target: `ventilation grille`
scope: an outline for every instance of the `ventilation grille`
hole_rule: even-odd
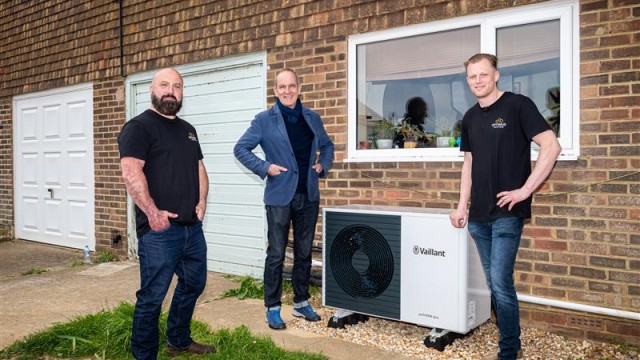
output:
[[[401,216],[328,211],[325,213],[324,270],[324,304],[329,306],[365,314],[396,319],[400,318],[400,292],[401,266],[400,262],[401,242]]]
[[[331,270],[335,280],[341,289],[350,296],[359,299],[368,299],[377,297],[387,289],[393,277],[394,271],[394,261],[391,249],[384,237],[372,227],[364,225],[353,225],[345,228],[339,232],[331,246],[330,253]]]
[[[575,327],[584,329],[597,330],[603,330],[603,324],[601,320],[597,319],[590,319],[578,317],[570,316],[569,319],[569,325]]]

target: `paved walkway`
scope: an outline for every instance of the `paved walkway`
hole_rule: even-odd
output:
[[[82,259],[81,251],[44,245],[26,241],[0,241],[0,349],[5,347],[29,334],[46,328],[54,323],[67,321],[75,317],[114,307],[122,301],[134,301],[137,288],[139,284],[138,266],[136,262],[116,262],[85,266],[70,267],[73,261]],[[281,331],[270,330],[264,321],[264,309],[261,300],[238,300],[234,298],[217,299],[224,290],[239,287],[238,283],[226,279],[222,274],[209,272],[208,285],[196,308],[195,318],[209,324],[213,329],[224,328],[232,329],[245,324],[253,334],[271,337],[278,346],[292,350],[304,350],[323,353],[331,359],[368,360],[400,360],[409,359],[400,354],[385,351],[291,328]],[[46,269],[49,271],[36,275],[19,275],[31,269]],[[284,307],[282,313],[285,321],[292,319],[290,307]]]

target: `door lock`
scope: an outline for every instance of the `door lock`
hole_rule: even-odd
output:
[[[54,190],[52,188],[48,188],[47,191],[49,192],[51,200],[52,199],[54,198]]]

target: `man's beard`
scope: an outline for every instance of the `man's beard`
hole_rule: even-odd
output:
[[[160,98],[156,96],[152,92],[151,97],[151,101],[154,108],[160,113],[164,115],[170,116],[174,116],[181,110],[182,102],[177,100],[176,98],[170,95],[165,96],[164,98],[173,98],[174,101],[164,101]]]

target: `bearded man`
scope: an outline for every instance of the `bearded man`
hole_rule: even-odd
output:
[[[182,76],[174,68],[165,68],[155,74],[150,85],[151,107],[126,123],[118,137],[122,174],[128,192],[135,204],[136,224],[141,285],[137,292],[130,349],[136,360],[156,360],[159,346],[158,325],[162,304],[175,273],[178,279],[169,312],[167,324],[167,353],[172,356],[185,352],[201,354],[216,352],[214,346],[196,343],[191,337],[190,324],[197,299],[204,291],[207,275],[207,249],[202,227],[208,191],[208,176],[202,160],[203,156],[195,128],[187,122],[176,116],[182,106],[183,84]]]

